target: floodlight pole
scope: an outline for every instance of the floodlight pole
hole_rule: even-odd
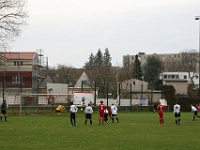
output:
[[[195,20],[198,20],[199,22],[199,73],[198,80],[199,78],[199,83],[198,88],[199,86],[198,93],[200,96],[200,16],[195,16]]]

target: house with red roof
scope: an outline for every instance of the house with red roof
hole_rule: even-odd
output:
[[[39,88],[40,84],[45,78],[44,74],[43,73],[44,67],[42,62],[41,61],[41,55],[36,52],[0,52],[0,95],[15,95],[21,93],[38,93]]]

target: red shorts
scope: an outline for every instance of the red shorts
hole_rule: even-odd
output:
[[[104,117],[104,111],[100,111],[99,113],[99,117]]]

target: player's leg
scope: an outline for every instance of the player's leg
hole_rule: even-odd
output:
[[[119,119],[117,114],[116,116],[116,120],[118,124],[119,123]]]
[[[70,117],[71,126],[74,126],[73,119],[73,112],[72,114],[71,112]]]
[[[162,112],[159,112],[159,123],[162,124],[163,124],[163,119]]]
[[[5,122],[7,122],[7,113],[5,109],[4,116]]]
[[[61,111],[59,109],[58,114],[59,116],[61,112]]]
[[[114,123],[114,115],[112,114],[111,120],[112,118],[112,123]]]
[[[193,117],[193,121],[195,121],[196,111],[194,111]]]
[[[101,125],[101,117],[99,117],[99,125]]]
[[[89,117],[90,121],[91,126],[92,124],[92,114],[90,114],[90,119]]]
[[[76,117],[75,112],[73,117],[74,123],[74,127],[76,127]]]
[[[164,124],[164,119],[163,112],[160,114],[162,114],[161,117],[162,115],[161,123]]]
[[[104,114],[104,120],[107,124],[108,122],[108,114],[106,114],[108,113]]]
[[[86,113],[85,116],[85,126],[87,123],[88,115]]]
[[[175,123],[178,124],[177,112],[175,112],[174,115],[175,119]]]
[[[180,120],[181,114],[179,112],[178,117],[178,125],[180,125]]]
[[[101,119],[103,119],[101,121],[103,122],[101,122],[103,126],[104,122],[104,113]]]
[[[101,116],[102,118],[100,111],[99,113],[99,125],[101,125]]]

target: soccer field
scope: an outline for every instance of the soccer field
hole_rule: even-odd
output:
[[[165,121],[164,125],[160,126],[157,113],[147,112],[120,112],[119,115],[120,122],[112,124],[112,123],[102,125],[98,125],[98,117],[97,112],[94,113],[93,118],[93,127],[90,124],[84,125],[84,116],[83,112],[77,113],[77,127],[70,127],[69,116],[69,112],[63,112],[61,116],[51,115],[47,116],[43,115],[27,116],[8,116],[8,122],[0,122],[0,150],[26,150],[24,149],[41,150],[173,150],[200,150],[200,138],[198,134],[200,129],[200,119],[197,118],[196,121],[192,121],[192,113],[181,113],[181,125],[176,125],[174,119],[173,112],[165,112],[164,117]]]

